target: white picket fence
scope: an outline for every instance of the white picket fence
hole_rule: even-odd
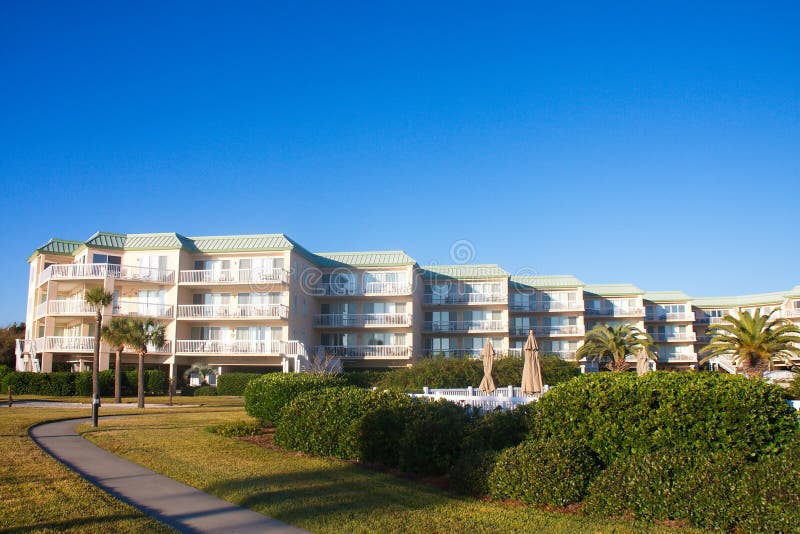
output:
[[[469,387],[463,388],[435,389],[424,387],[422,394],[410,394],[414,397],[436,400],[445,400],[462,405],[468,405],[483,412],[499,409],[503,410],[512,409],[520,405],[527,404],[538,400],[549,388],[546,384],[541,393],[529,395],[522,393],[522,387],[509,386],[497,388],[493,393],[489,394],[477,388]]]

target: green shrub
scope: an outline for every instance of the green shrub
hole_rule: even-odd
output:
[[[225,396],[242,396],[248,383],[253,380],[259,378],[264,375],[256,373],[223,373],[217,377],[217,394]]]
[[[760,380],[716,373],[681,373],[655,372],[639,377],[631,373],[592,373],[569,381],[554,388],[531,407],[529,425],[533,437],[540,439],[555,437],[585,445],[594,451],[605,465],[622,456],[661,449],[708,452],[736,449],[750,455],[770,453],[792,436],[797,425],[797,417],[784,400],[781,390]]]
[[[300,373],[270,373],[248,383],[245,389],[245,408],[247,413],[265,424],[270,425],[277,423],[280,416],[281,409],[301,393],[328,388],[344,386],[344,380],[332,375],[316,375]]]
[[[345,382],[348,385],[369,389],[376,386],[387,373],[392,372],[391,370],[348,370],[339,375]]]
[[[185,386],[181,388],[180,393],[181,396],[194,396],[194,393],[198,386]]]
[[[494,469],[498,454],[496,450],[486,449],[465,449],[455,463],[450,473],[450,488],[454,491],[470,495],[482,496],[489,494],[488,478]]]
[[[800,400],[800,373],[795,378],[784,391],[785,398],[788,400]]]
[[[126,396],[136,396],[138,393],[138,373],[137,369],[132,369],[134,370],[123,371],[122,381],[123,393]]]
[[[92,396],[92,374],[91,370],[86,372],[81,372],[75,373],[74,380],[74,394],[80,396]]]
[[[0,364],[0,381],[8,374],[9,374],[15,371],[9,367],[6,365]]]
[[[193,389],[193,396],[218,396],[218,391],[216,387],[209,385],[203,385]]]
[[[149,369],[151,370],[145,370],[145,390],[147,394],[154,395],[165,395],[168,390],[168,377],[166,372],[159,370]]]
[[[318,389],[300,393],[282,409],[276,428],[275,441],[279,446],[314,454],[356,460],[362,459],[364,438],[363,421],[365,416],[380,409],[411,403],[411,399],[405,394],[385,391],[381,392],[347,386],[338,388]]]
[[[115,371],[111,369],[107,369],[109,370],[100,371],[99,375],[99,379],[100,391],[102,396],[113,396],[114,392],[115,380]]]
[[[412,367],[388,372],[381,376],[374,385],[380,389],[392,389],[409,392],[421,392],[424,386],[432,388],[460,388],[469,386],[478,387],[483,377],[482,361],[475,358],[454,358],[435,357],[418,360]],[[564,361],[553,355],[545,355],[540,358],[544,382],[552,386],[581,374],[578,363]],[[524,360],[520,357],[504,357],[495,360],[492,374],[497,386],[520,385]]]
[[[526,441],[515,447],[507,449],[499,454],[488,480],[489,492],[493,498],[518,500],[531,505],[557,507],[562,507],[582,500],[591,481],[600,471],[601,465],[596,456],[589,448],[574,443],[556,439],[544,441]]]
[[[235,421],[207,427],[206,430],[212,433],[227,437],[242,437],[255,436],[261,434],[262,428],[260,424],[256,421]]]

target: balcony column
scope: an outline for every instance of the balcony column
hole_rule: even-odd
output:
[[[41,362],[41,372],[49,373],[52,372],[53,366],[53,353],[42,353]],[[31,357],[35,357],[35,355],[31,355]],[[30,369],[33,370],[33,368]]]
[[[110,347],[101,339],[100,345],[98,370],[102,371],[110,369]],[[113,316],[113,299],[112,302],[102,310],[103,325],[108,325]],[[108,276],[104,279],[103,286],[104,290],[112,294],[114,293],[114,279]],[[96,318],[92,317],[95,321],[96,324]]]

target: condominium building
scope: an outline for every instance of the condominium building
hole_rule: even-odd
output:
[[[165,324],[167,343],[148,348],[147,363],[166,367],[173,377],[196,362],[216,367],[221,371],[268,369],[300,372],[320,358],[334,358],[347,367],[398,367],[412,364],[414,359],[434,355],[449,357],[478,356],[489,339],[498,355],[521,354],[526,336],[533,330],[542,351],[573,360],[586,332],[598,324],[631,323],[650,333],[657,345],[658,368],[696,369],[698,350],[708,341],[707,328],[725,316],[758,307],[800,322],[800,285],[786,293],[714,298],[692,298],[678,291],[646,292],[630,284],[587,285],[571,275],[512,276],[498,265],[420,265],[403,251],[312,253],[283,234],[192,237],[171,233],[149,234],[121,234],[98,232],[85,241],[51,240],[30,255],[25,339],[17,343],[17,368],[21,370],[87,369],[94,347],[95,310],[84,302],[85,290],[100,286],[113,295],[113,301],[102,312],[106,321],[114,317],[148,317]],[[101,341],[100,369],[108,369],[113,348]],[[135,354],[124,353],[122,363],[134,363]],[[596,368],[596,363],[582,362],[586,369]]]

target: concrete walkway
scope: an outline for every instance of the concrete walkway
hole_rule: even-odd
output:
[[[307,532],[250,510],[245,509],[159,474],[119,457],[91,443],[76,433],[76,426],[90,419],[68,420],[42,424],[31,428],[30,435],[40,447],[87,480],[110,494],[140,510],[144,513],[182,532],[191,533],[259,533],[294,534]]]

